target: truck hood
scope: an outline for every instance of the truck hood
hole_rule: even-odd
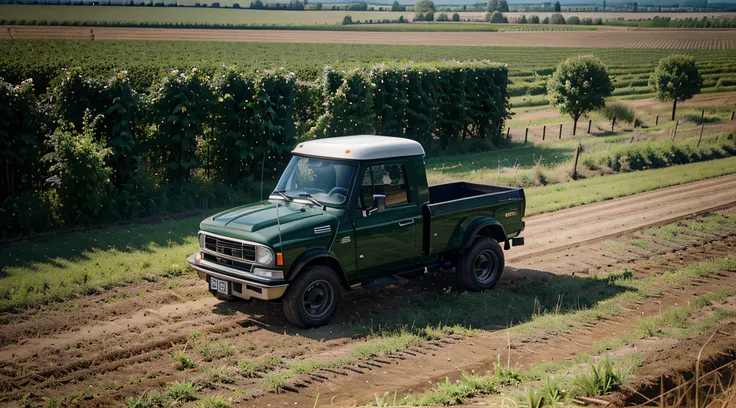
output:
[[[203,230],[231,237],[267,244],[274,244],[278,242],[279,224],[283,241],[296,238],[296,235],[313,237],[317,234],[314,229],[320,226],[319,235],[330,235],[326,232],[335,232],[338,220],[336,216],[318,207],[294,203],[279,203],[277,220],[277,204],[269,201],[265,201],[239,207],[217,214],[202,221],[200,228]]]

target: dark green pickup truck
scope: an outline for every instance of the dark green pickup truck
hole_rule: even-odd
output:
[[[199,238],[200,250],[187,259],[215,295],[268,300],[282,299],[286,316],[297,327],[313,327],[328,323],[338,307],[342,292],[357,284],[374,288],[396,283],[399,277],[415,277],[428,272],[455,267],[459,281],[468,289],[475,291],[493,288],[503,272],[504,256],[501,246],[523,245],[523,238],[518,237],[524,228],[525,197],[523,189],[458,182],[428,187],[422,145],[409,139],[378,136],[350,136],[303,142],[294,149],[293,157],[268,200],[236,208],[205,219],[200,225]]]

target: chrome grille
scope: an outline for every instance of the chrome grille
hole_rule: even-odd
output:
[[[209,250],[214,253],[221,254],[225,256],[244,260],[254,262],[256,255],[256,250],[255,245],[246,244],[237,241],[224,239],[206,235],[204,235],[203,249]]]

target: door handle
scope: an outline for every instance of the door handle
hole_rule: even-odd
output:
[[[413,218],[411,219],[404,220],[399,222],[399,226],[403,227],[404,226],[410,225],[414,223],[414,219]]]

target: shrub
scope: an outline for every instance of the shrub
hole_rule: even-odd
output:
[[[527,20],[525,15],[522,15],[520,19],[518,19],[518,23],[521,24],[526,24],[527,22]]]
[[[486,16],[487,21],[491,23],[506,23],[508,22],[506,18],[502,13],[498,11],[494,11],[493,13],[487,13]]]
[[[455,22],[459,22],[460,20],[460,15],[457,13],[453,13],[452,17],[452,21]]]
[[[57,189],[61,204],[61,208],[66,220],[73,222],[80,218],[95,219],[99,214],[109,195],[111,188],[109,180],[112,171],[105,161],[112,151],[99,141],[99,129],[102,116],[91,119],[91,114],[87,110],[81,132],[77,131],[72,124],[63,122],[48,141],[52,151],[46,158],[52,163],[50,170],[54,176],[52,180]]]
[[[550,22],[550,21],[549,17],[545,17],[543,21],[542,20],[542,24],[549,24]]]
[[[581,21],[579,17],[575,16],[571,16],[567,19],[566,23],[570,25],[580,25],[581,23]],[[565,24],[564,22],[561,24]]]
[[[436,22],[437,21],[440,22],[444,22],[449,21],[447,14],[443,13],[441,13],[437,18]]]
[[[562,25],[566,24],[565,17],[558,13],[554,13],[551,17],[549,21],[550,24]]]
[[[540,24],[540,20],[538,16],[534,15],[532,15],[531,17],[530,15],[529,22],[531,24]]]
[[[601,109],[601,112],[607,120],[612,121],[615,116],[616,120],[620,122],[630,123],[634,123],[636,119],[634,112],[625,105],[617,102],[613,102],[608,104]]]
[[[345,15],[342,21],[342,25],[349,25],[353,24],[353,21],[351,16],[349,15]]]

